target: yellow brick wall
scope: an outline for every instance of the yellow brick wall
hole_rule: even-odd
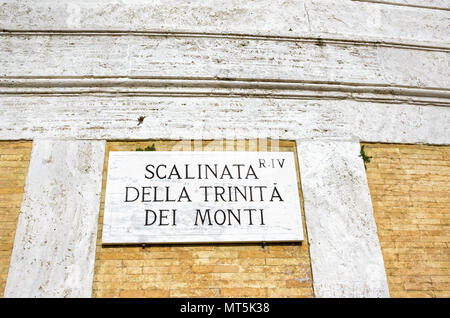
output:
[[[118,151],[133,150],[155,144],[157,150],[163,151],[174,150],[175,141],[156,141],[154,142],[108,142],[107,146],[100,213],[93,290],[93,297],[313,297],[310,257],[305,228],[305,240],[302,245],[296,244],[268,244],[264,249],[261,245],[253,244],[176,245],[153,245],[144,249],[139,246],[101,246],[101,236],[108,151]],[[200,143],[200,147],[209,147],[202,150],[224,150],[220,143],[212,141]],[[281,142],[281,151],[296,151],[295,142]],[[245,148],[249,150],[249,142],[245,141]],[[189,147],[194,145],[188,142],[184,145]],[[235,142],[231,147],[237,147]]]
[[[17,220],[20,210],[27,171],[30,158],[32,141],[19,141],[15,142],[7,141],[0,141],[0,297],[3,297],[9,266],[10,258],[13,246]]]
[[[373,144],[365,144],[365,150],[366,154],[373,157],[367,167],[367,176],[373,204],[375,217],[387,274],[391,297],[450,297],[450,147],[446,146]]]

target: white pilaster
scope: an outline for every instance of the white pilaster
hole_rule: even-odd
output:
[[[21,211],[19,216],[15,239],[4,297],[91,297],[99,210],[105,147],[105,141],[75,140],[34,140]]]
[[[358,140],[346,140],[317,139],[313,140],[301,140],[297,142],[306,223],[309,242],[315,297],[390,297],[383,260],[363,161],[359,156],[360,144]]]

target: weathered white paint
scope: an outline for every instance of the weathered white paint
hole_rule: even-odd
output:
[[[102,236],[102,244],[143,243],[168,243],[229,242],[241,243],[248,242],[289,242],[303,240],[303,231],[294,152],[253,152],[231,151],[224,152],[156,151],[113,151],[109,153]]]
[[[369,38],[376,36],[381,38],[385,41],[391,39],[405,39],[409,41],[413,41],[418,40],[444,44],[449,44],[449,37],[448,33],[445,29],[449,19],[448,12],[443,10],[426,10],[419,8],[400,6],[387,6],[383,4],[375,3],[368,3],[344,0],[343,1],[325,0],[323,1],[312,1],[307,6],[310,13],[311,29],[317,32],[345,34]]]
[[[293,40],[287,41],[231,38],[187,37],[121,36],[107,35],[102,36],[58,35],[26,36],[22,35],[0,36],[0,56],[13,56],[14,58],[0,59],[0,74],[10,80],[1,86],[18,86],[20,92],[21,79],[27,78],[29,82],[25,87],[35,85],[29,77],[35,77],[37,83],[43,79],[55,78],[69,79],[74,76],[81,77],[99,77],[103,76],[123,78],[128,76],[136,78],[209,79],[217,78],[279,80],[286,81],[352,83],[391,86],[402,86],[428,88],[447,88],[450,84],[450,70],[445,66],[450,64],[449,50],[408,49],[402,46],[381,46],[368,43],[360,44],[321,40]]]
[[[257,98],[159,97],[114,97],[92,96],[54,97],[20,96],[3,96],[0,103],[0,140],[7,140],[41,138],[114,139],[214,139],[277,138],[288,139],[326,137],[355,136],[364,141],[373,142],[444,144],[450,143],[450,107],[417,106],[404,104],[374,103],[345,100],[298,100],[272,99],[269,95],[264,98]],[[139,116],[146,116],[142,124],[138,125]]]
[[[382,254],[378,238],[376,225],[373,214],[372,205],[363,162],[359,155],[360,145],[358,140],[347,140],[318,139],[314,140],[297,140],[297,147],[305,212],[305,216],[309,240],[314,292],[316,297],[389,297],[389,293]]]
[[[279,0],[247,1],[231,0],[227,1],[213,0],[208,1],[196,0],[187,2],[182,0],[171,1],[113,0],[102,0],[96,1],[82,0],[67,2],[52,0],[39,1],[27,0],[17,1],[9,0],[0,2],[0,28],[8,30],[122,30],[129,31],[186,32],[201,33],[275,35],[298,37],[318,37],[337,36],[349,39],[361,38],[365,40],[369,38],[385,41],[394,40],[418,41],[448,43],[448,12],[444,10],[426,10],[414,7],[396,6],[387,6],[383,4],[345,0]]]
[[[4,297],[91,297],[92,288],[102,176],[105,145],[105,141],[45,140],[34,140],[21,211],[19,216]]]
[[[388,5],[401,6],[407,6],[421,8],[425,9],[444,10],[450,10],[450,2],[447,0],[351,0],[354,1],[382,4]]]

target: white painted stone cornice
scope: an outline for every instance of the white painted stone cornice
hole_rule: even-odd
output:
[[[182,97],[146,96],[41,96],[29,95],[15,96],[3,95],[0,99],[0,140],[9,140],[41,138],[114,139],[126,140],[165,139],[236,139],[277,138],[294,140],[300,137],[308,138],[346,136],[357,136],[360,140],[370,142],[450,144],[450,107],[444,107],[366,102],[350,100],[316,100],[228,97]],[[138,126],[139,116],[145,116],[145,120]]]
[[[415,40],[393,39],[388,38],[328,33],[325,34],[308,32],[299,36],[285,35],[273,35],[238,33],[221,33],[205,32],[183,31],[168,31],[118,30],[71,30],[31,29],[27,30],[23,29],[6,29],[4,28],[0,30],[0,36],[70,36],[74,37],[78,36],[89,37],[107,36],[112,37],[142,37],[165,38],[201,38],[218,39],[241,40],[273,41],[280,42],[287,42],[310,43],[320,46],[326,44],[341,45],[364,46],[370,46],[418,50],[450,52],[450,42],[439,43],[423,40],[419,41]]]
[[[351,100],[382,103],[419,105],[450,106],[450,90],[446,89],[380,85],[374,85],[359,83],[343,83],[272,80],[204,78],[155,78],[118,76],[114,77],[6,77],[0,78],[0,95],[27,95],[78,96],[83,95],[106,96],[144,96],[189,97],[244,97],[282,99],[312,99]]]
[[[358,83],[362,85],[405,87],[427,89],[447,89],[450,85],[450,72],[447,66],[450,59],[448,51],[406,49],[402,48],[329,43],[317,40],[307,42],[260,40],[244,40],[221,38],[204,38],[129,36],[118,37],[109,35],[95,36],[76,35],[72,36],[48,35],[37,36],[15,35],[2,35],[0,43],[0,55],[10,57],[0,60],[0,76],[10,80],[17,78],[105,77],[156,78],[182,79],[187,78],[210,78],[263,81],[316,82],[335,84]]]
[[[402,6],[416,8],[434,10],[439,10],[450,11],[450,4],[445,0],[351,0],[353,1],[371,3],[377,4],[381,4],[397,6]]]
[[[215,0],[209,1],[197,0],[188,2],[180,0],[174,1],[150,1],[132,0],[128,1],[108,0],[91,1],[83,0],[64,2],[56,0],[34,1],[28,0],[20,1],[8,0],[0,2],[0,29],[13,30],[88,30],[149,31],[268,35],[283,36],[304,36],[308,34],[313,37],[326,37],[333,34],[352,39],[356,37],[398,41],[421,41],[448,44],[448,3],[443,0],[391,0],[387,1],[315,0],[283,0],[243,1],[236,0],[226,1]]]

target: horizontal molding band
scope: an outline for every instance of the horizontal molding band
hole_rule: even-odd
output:
[[[124,97],[158,97],[203,98],[207,97],[226,98],[255,98],[278,99],[311,100],[350,100],[373,103],[391,104],[404,104],[424,106],[433,106],[448,107],[450,106],[450,102],[430,99],[415,99],[415,100],[404,98],[378,98],[359,96],[348,96],[350,97],[331,95],[325,96],[312,93],[308,94],[278,94],[248,93],[243,94],[235,93],[218,93],[200,92],[196,93],[190,92],[130,92],[114,93],[102,91],[96,91],[98,92],[93,92],[88,96],[107,97],[115,97],[119,96]],[[83,94],[71,92],[56,92],[51,94],[45,93],[39,94],[39,96],[72,97],[78,97],[83,95]],[[30,95],[30,93],[23,92],[19,94],[15,94],[15,96],[23,96]]]
[[[165,1],[160,0],[148,1],[135,0],[123,1],[70,1],[44,0],[40,1],[26,0],[3,0],[0,12],[0,29],[13,30],[124,30],[195,32],[200,33],[250,34],[304,37],[318,35],[322,37],[345,36],[348,40],[357,37],[364,39],[381,38],[392,42],[403,41],[421,41],[439,45],[448,46],[448,10],[431,10],[420,7],[448,7],[448,0],[379,0],[386,3],[367,2],[344,0],[257,0],[245,1],[231,0],[227,1],[213,0],[208,1],[196,0],[186,2],[181,0]],[[400,3],[405,5],[385,5],[388,3]]]
[[[0,55],[10,57],[5,59],[0,59],[0,74],[7,77],[72,76],[82,77],[89,76],[115,77],[122,74],[131,77],[210,78],[237,78],[270,79],[295,81],[301,79],[308,81],[367,83],[424,87],[449,87],[449,69],[443,66],[448,64],[450,54],[443,52],[420,50],[410,50],[372,46],[354,46],[346,44],[325,44],[321,41],[303,43],[284,41],[275,42],[254,40],[241,40],[221,38],[155,38],[143,36],[123,37],[104,36],[96,37],[70,36],[4,36],[0,42]]]
[[[302,81],[264,80],[227,78],[163,78],[117,76],[119,77],[0,77],[0,94],[7,95],[73,95],[98,95],[149,96],[218,97],[246,97],[300,99],[347,99],[393,103],[401,103],[446,106],[450,105],[450,89],[438,88],[427,88],[373,84]]]
[[[368,102],[352,100],[306,100],[232,97],[228,98],[209,97],[195,98],[180,97],[116,96],[30,96],[2,95],[0,101],[0,140],[13,140],[43,138],[109,139],[129,139],[138,140],[158,138],[175,139],[216,139],[277,138],[281,139],[330,138],[346,136],[354,136],[363,141],[372,142],[449,144],[450,129],[449,124],[450,108]],[[146,117],[140,125],[139,117]]]
[[[439,10],[450,11],[450,8],[434,6],[432,5],[423,5],[412,3],[405,3],[393,1],[389,1],[371,0],[353,0],[351,1],[367,3],[380,4],[397,6],[404,7],[420,8],[421,9]],[[422,2],[426,3],[426,0]]]
[[[397,40],[393,41],[383,38],[359,38],[355,36],[347,37],[345,35],[327,36],[323,36],[323,34],[313,34],[301,37],[297,36],[280,36],[232,33],[217,33],[195,32],[158,31],[98,30],[19,30],[1,29],[0,36],[98,36],[143,36],[157,38],[212,38],[242,40],[279,41],[294,42],[313,43],[319,46],[326,44],[340,45],[366,46],[389,47],[412,50],[438,51],[443,52],[450,52],[450,46],[441,44],[439,45],[427,42]]]

